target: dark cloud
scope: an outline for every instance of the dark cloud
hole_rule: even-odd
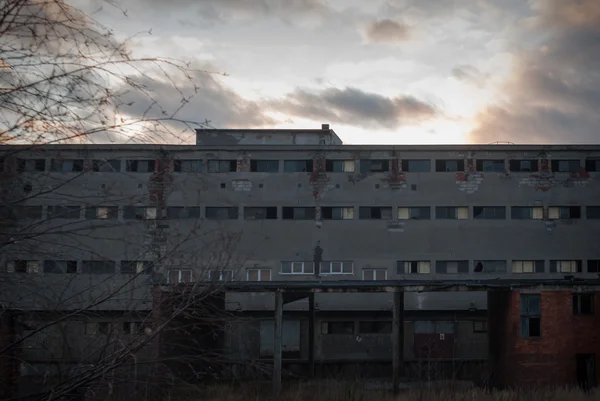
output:
[[[452,75],[457,79],[468,83],[478,87],[482,87],[485,86],[486,76],[480,72],[477,68],[469,65],[462,65],[452,68]]]
[[[365,32],[367,40],[372,43],[398,43],[407,40],[409,36],[409,28],[407,25],[388,19],[384,19],[371,22],[368,25]]]
[[[311,92],[304,90],[297,90],[281,100],[269,102],[269,107],[290,116],[321,121],[366,127],[376,127],[393,128],[421,120],[431,118],[436,115],[436,110],[430,105],[410,96],[402,96],[391,98],[374,93],[370,93],[354,88],[338,89],[334,87],[317,92]]]
[[[509,140],[517,142],[541,142],[600,143],[600,112],[600,27],[600,2],[596,0],[548,0],[541,3],[534,26],[529,33],[545,39],[540,45],[519,55],[513,76],[504,88],[507,101],[489,108],[478,115],[478,128],[471,133],[472,142],[490,142],[496,140]]]

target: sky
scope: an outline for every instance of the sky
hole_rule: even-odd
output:
[[[100,5],[94,0],[68,0],[113,30],[119,39],[128,38],[133,55],[171,57],[188,61],[204,70],[195,75],[199,91],[177,116],[194,121],[209,121],[213,128],[318,128],[325,122],[348,144],[543,143],[599,143],[600,135],[600,0],[153,0],[111,0],[120,6]],[[179,99],[168,84],[152,83],[152,89],[165,109],[179,109]],[[134,108],[145,109],[141,99]]]

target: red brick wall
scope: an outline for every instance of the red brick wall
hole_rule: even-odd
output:
[[[494,383],[501,386],[560,385],[577,385],[576,353],[596,353],[596,380],[600,382],[600,293],[595,296],[594,301],[595,314],[590,316],[574,316],[572,310],[572,291],[540,291],[541,313],[541,337],[534,339],[521,338],[520,315],[520,291],[500,291],[488,293],[488,304],[491,360],[494,373]]]

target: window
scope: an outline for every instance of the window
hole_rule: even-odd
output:
[[[321,218],[324,220],[354,220],[354,207],[321,207]]]
[[[17,172],[45,172],[46,159],[17,159]]]
[[[502,206],[503,207],[495,206],[488,206],[484,207],[480,206],[474,206],[473,211],[473,217],[476,219],[498,219],[502,220],[506,218],[506,208]]]
[[[520,304],[521,326],[521,336],[525,338],[537,337],[541,337],[541,326],[540,317],[541,313],[540,308],[540,295],[531,295],[521,295]]]
[[[591,172],[599,172],[600,170],[600,158],[591,158],[585,160],[585,167],[586,171]]]
[[[311,159],[309,160],[284,160],[284,172],[313,172],[313,160]]]
[[[544,260],[512,260],[512,273],[544,273],[545,269],[545,264]]]
[[[507,265],[506,261],[502,260],[475,260],[474,263],[474,273],[507,273]]]
[[[92,171],[97,172],[121,172],[121,160],[92,160]]]
[[[512,206],[511,209],[511,219],[516,220],[522,219],[525,220],[530,220],[532,219],[536,220],[540,220],[544,218],[544,212],[543,207],[533,207],[525,206],[527,207],[516,206]]]
[[[600,219],[600,206],[587,206],[586,209],[586,217],[589,219]]]
[[[476,321],[473,321],[473,332],[476,333],[487,333],[488,331],[488,326],[487,321],[482,320]]]
[[[436,166],[436,172],[456,172],[465,170],[464,165],[464,159],[458,160],[436,160],[435,164]]]
[[[375,280],[387,280],[387,269],[363,269],[362,274],[362,279],[366,281]]]
[[[94,335],[99,334],[108,335],[110,330],[110,324],[107,322],[86,322],[85,325],[85,334],[88,335]]]
[[[416,220],[430,220],[430,207],[399,207],[397,213],[397,218],[401,220],[405,220],[409,219]]]
[[[553,172],[579,172],[581,168],[581,164],[580,160],[551,160],[551,167]]]
[[[413,324],[414,329],[414,333],[419,334],[431,334],[435,333],[444,334],[449,334],[454,333],[454,325],[452,321],[442,321],[420,320],[415,320]]]
[[[587,263],[587,272],[592,273],[600,273],[600,260],[588,260]]]
[[[431,271],[431,261],[397,261],[397,274],[429,274]]]
[[[142,322],[123,322],[122,328],[122,332],[127,335],[135,335],[144,333],[144,323]]]
[[[155,220],[157,217],[157,209],[154,207],[144,207],[126,206],[123,210],[123,219],[130,220]]]
[[[573,315],[594,315],[594,294],[588,293],[575,293],[572,295],[573,307]]]
[[[548,208],[548,219],[579,219],[581,216],[581,208],[578,206],[566,206],[558,207],[554,206]]]
[[[58,274],[63,273],[72,274],[77,273],[77,261],[73,260],[68,261],[50,260],[45,260],[43,268],[44,273],[56,273]]]
[[[436,207],[436,219],[468,219],[468,207]]]
[[[40,262],[37,260],[13,260],[7,262],[6,269],[8,273],[23,273],[34,274],[39,272],[39,266]]]
[[[85,208],[85,219],[118,219],[118,206],[104,206],[92,207],[94,206]]]
[[[401,164],[402,168],[402,171],[407,172],[431,172],[430,160],[402,160]]]
[[[354,321],[331,321],[327,322],[321,322],[321,334],[353,335],[354,333]]]
[[[271,281],[271,269],[247,269],[246,274],[246,280],[255,282],[256,281]]]
[[[115,262],[111,261],[82,261],[82,272],[88,274],[111,274],[115,273]]]
[[[237,160],[208,160],[208,173],[218,173],[237,172]]]
[[[468,261],[436,261],[436,273],[441,274],[452,274],[465,273],[469,273],[469,265]]]
[[[389,160],[381,160],[365,159],[361,159],[360,162],[360,173],[377,172],[384,172],[389,171]]]
[[[238,207],[206,207],[206,219],[215,220],[226,220],[230,219],[234,220],[238,219]]]
[[[226,269],[222,269],[224,270],[210,270],[209,273],[209,280],[212,281],[232,281],[233,279],[233,274],[232,270]]]
[[[282,211],[282,215],[283,219],[306,220],[315,220],[315,207],[283,207]]]
[[[581,260],[550,260],[550,273],[579,273],[582,271]]]
[[[152,272],[152,267],[153,263],[149,261],[121,261],[121,270],[120,270],[122,274],[138,274],[142,273],[149,274]]]
[[[167,219],[181,219],[200,218],[200,207],[167,207]]]
[[[277,207],[244,207],[244,220],[255,220],[274,219],[278,219],[277,212]]]
[[[320,274],[353,274],[353,262],[349,261],[330,261],[326,262],[320,262]]]
[[[392,330],[392,321],[359,321],[359,334],[391,334]]]
[[[381,207],[359,207],[359,219],[375,219],[390,220],[392,217],[392,207]]]
[[[188,283],[192,282],[192,277],[193,277],[191,269],[187,269],[173,268],[174,269],[169,269],[168,274],[168,283],[172,284],[183,283]]]
[[[147,173],[151,173],[155,171],[155,160],[126,160],[126,171],[129,172]]]
[[[47,210],[48,214],[48,219],[54,218],[67,219],[80,219],[80,212],[81,208],[78,206],[48,206]]]
[[[173,168],[174,172],[191,173],[193,172],[198,173],[202,171],[202,160],[173,160]]]
[[[325,166],[327,172],[355,172],[355,160],[326,160]]]
[[[280,274],[314,274],[314,262],[310,262],[294,261],[292,262],[282,262],[281,267]]]
[[[538,160],[509,160],[509,168],[511,172],[538,172]]]
[[[0,217],[8,219],[17,219],[21,220],[32,219],[42,219],[43,209],[41,205],[39,206],[20,206],[4,207],[0,208]]]
[[[81,159],[51,159],[51,172],[82,172],[83,170],[84,161]]]
[[[505,172],[505,164],[504,160],[496,159],[494,160],[476,160],[476,170],[483,172]]]
[[[279,172],[279,160],[250,160],[250,172],[260,172],[275,173]]]

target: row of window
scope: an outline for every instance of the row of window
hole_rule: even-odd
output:
[[[373,320],[369,321],[321,321],[321,335],[358,335],[381,334],[392,334],[392,322],[388,320]],[[451,321],[437,320],[413,320],[413,333],[417,335],[420,334],[453,334],[455,331],[455,322]],[[473,333],[487,333],[487,321],[483,320],[471,320]],[[403,321],[407,323],[411,321]]]
[[[507,161],[503,159],[454,159],[434,160],[435,172],[463,172],[471,162],[471,167],[480,172],[535,172],[539,171],[564,172],[578,172],[583,168],[590,172],[600,171],[600,158],[587,158],[583,166],[580,159],[549,160],[545,159],[513,159]],[[131,172],[150,173],[164,169],[180,172],[198,173],[204,171],[203,160],[173,160],[172,167],[170,163],[149,159],[124,160],[124,171]],[[274,173],[280,172],[280,160],[249,160],[249,167],[246,160],[229,159],[225,160],[206,160],[206,169],[207,173],[218,173],[244,171]],[[122,172],[122,164],[120,160],[51,159],[49,170],[53,172],[81,172],[85,171],[104,172]],[[362,173],[391,171],[395,168],[404,172],[431,172],[431,159],[400,160],[378,159],[360,159],[358,170]],[[301,160],[284,160],[282,172],[355,172],[356,160],[323,160],[303,159]],[[46,159],[17,159],[17,172],[46,172]]]
[[[435,271],[433,271],[431,261],[423,260],[414,260],[410,261],[396,261],[396,274],[401,275],[438,273],[436,274],[460,274],[477,273],[502,274],[510,272],[515,273],[546,273],[546,260],[513,260],[509,263],[505,260],[474,260],[472,269],[468,260],[440,260],[435,262]],[[10,273],[39,273],[41,269],[46,274],[62,273],[73,274],[80,272],[90,274],[112,274],[118,271],[123,274],[148,274],[152,272],[154,263],[150,261],[120,261],[119,267],[115,261],[103,260],[85,260],[80,263],[76,260],[46,260],[42,263],[38,260],[9,260],[5,270]],[[195,280],[227,281],[244,279],[230,269],[212,270],[203,273],[203,277],[195,278],[193,268],[169,268],[168,279],[170,283],[191,282]],[[323,275],[355,275],[354,261],[325,261],[319,263],[318,274]],[[279,275],[315,275],[315,263],[311,261],[283,261],[280,266]],[[583,273],[583,260],[550,260],[548,273]],[[268,268],[250,268],[245,270],[245,280],[250,281],[272,281],[272,271]],[[363,280],[388,280],[388,268],[364,268],[361,272]],[[600,273],[600,260],[587,260],[586,273]]]
[[[400,220],[458,220],[473,218],[483,220],[507,220],[506,206],[473,206],[471,214],[468,206],[434,206],[435,217],[432,217],[431,207],[425,206],[406,207],[402,206],[396,209],[396,218]],[[183,219],[201,218],[201,206],[186,207],[174,206],[163,209],[154,207],[136,206],[122,206],[122,219],[128,220]],[[535,220],[578,219],[582,218],[582,206],[510,206],[510,218],[514,220]],[[281,218],[288,220],[355,220],[355,207],[322,206],[320,207],[281,207]],[[88,206],[84,208],[74,205],[59,205],[57,206],[47,206],[47,219],[78,219],[82,218],[89,219],[119,219],[119,206]],[[9,219],[41,219],[43,215],[43,206],[0,207],[0,218]],[[263,207],[243,207],[243,220],[279,219],[279,210],[277,206],[265,206]],[[393,216],[393,208],[389,206],[362,207],[358,207],[358,218],[362,220],[391,220]],[[206,206],[204,210],[204,218],[216,220],[238,220],[240,216],[238,207]],[[586,206],[584,215],[588,219],[600,219],[600,206]]]

